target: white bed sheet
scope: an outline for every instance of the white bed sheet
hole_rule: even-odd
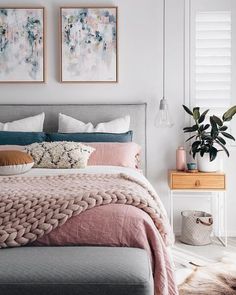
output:
[[[76,173],[83,174],[97,174],[102,173],[111,174],[124,173],[136,178],[137,179],[143,182],[147,183],[148,181],[145,177],[139,170],[135,170],[135,169],[117,166],[87,166],[86,168],[82,169],[56,169],[38,168],[34,168],[23,174],[25,176],[41,176],[71,174],[78,174]]]
[[[99,173],[109,173],[113,174],[118,173],[126,173],[130,175],[137,176],[138,178],[141,177],[141,179],[145,179],[145,178],[142,173],[139,172],[139,170],[135,170],[131,168],[129,168],[118,166],[87,166],[86,168],[82,169],[56,169],[38,168],[34,168],[30,170],[26,173],[24,174],[25,176],[29,175],[30,176],[35,175],[33,176],[40,175],[53,175],[66,174],[87,173],[92,173],[90,174]]]

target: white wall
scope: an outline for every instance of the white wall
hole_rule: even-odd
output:
[[[175,167],[175,148],[183,142],[182,128],[184,124],[183,119],[184,114],[181,106],[184,99],[184,8],[184,0],[167,0],[167,13],[166,20],[167,24],[166,53],[167,66],[166,95],[168,97],[175,124],[173,128],[169,130],[155,129],[153,123],[159,100],[162,94],[162,0],[133,1],[129,0],[103,1],[86,1],[86,5],[117,5],[119,9],[119,84],[59,84],[59,40],[58,27],[59,7],[67,4],[66,0],[36,0],[33,4],[46,6],[47,16],[47,83],[39,85],[19,84],[0,84],[0,103],[119,103],[148,102],[148,177],[157,190],[168,210],[168,200],[167,169]],[[233,171],[228,166],[226,171],[229,175],[229,232],[236,232],[236,219],[234,213],[236,202],[234,195],[233,185],[234,177]],[[17,1],[10,0],[6,1],[0,0],[0,5],[15,5]],[[85,1],[70,1],[69,5],[84,5]],[[32,5],[32,1],[22,1],[20,5]],[[185,201],[179,200],[179,207],[186,205]],[[236,154],[234,150],[232,159],[236,160]]]

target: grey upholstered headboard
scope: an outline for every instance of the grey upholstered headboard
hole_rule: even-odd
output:
[[[85,122],[91,121],[95,124],[111,120],[124,115],[129,114],[131,118],[131,127],[130,129],[134,131],[134,141],[141,145],[143,150],[142,157],[142,166],[145,173],[146,171],[146,149],[147,151],[146,142],[146,110],[147,108],[145,103],[139,104],[65,104],[31,105],[0,105],[0,122],[6,122],[15,120],[45,112],[46,117],[45,118],[44,131],[57,132],[58,128],[58,113],[63,113],[71,116]]]

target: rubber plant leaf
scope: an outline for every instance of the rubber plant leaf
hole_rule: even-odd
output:
[[[195,107],[193,110],[193,118],[196,120],[198,120],[200,117],[199,107]]]
[[[216,124],[220,126],[224,125],[223,124],[222,120],[218,117],[214,115],[212,117]]]
[[[189,115],[193,116],[193,115],[192,111],[187,107],[188,106],[182,105],[184,109]]]
[[[225,132],[221,132],[221,134],[225,136],[225,137],[235,141],[235,138],[230,134]]]
[[[209,111],[209,109],[205,111],[201,114],[201,115],[198,121],[199,123],[199,124],[203,122],[205,119],[206,115]]]
[[[223,121],[230,121],[232,119],[236,112],[236,106],[231,107],[228,111],[227,111],[224,113],[222,117]]]

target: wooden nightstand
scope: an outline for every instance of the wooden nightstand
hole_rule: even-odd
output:
[[[218,238],[224,246],[227,246],[227,220],[226,185],[226,177],[224,173],[217,172],[215,173],[204,173],[200,172],[194,173],[190,173],[182,171],[170,170],[168,176],[169,185],[170,191],[170,222],[173,230],[174,202],[174,198],[178,197],[199,198],[207,198],[211,197],[211,213],[213,214],[214,222],[214,233]]]

